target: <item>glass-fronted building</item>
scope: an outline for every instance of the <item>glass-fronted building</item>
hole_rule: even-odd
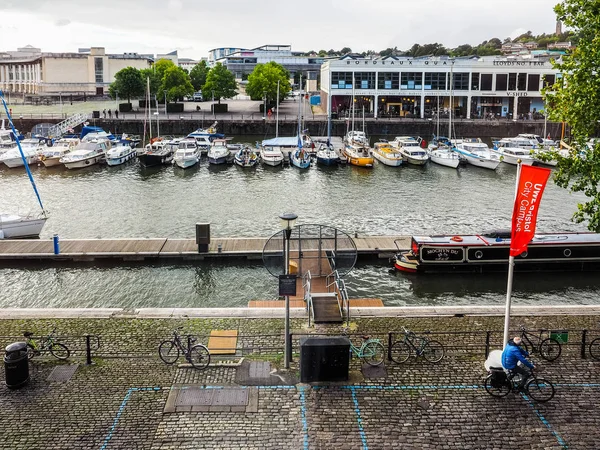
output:
[[[439,110],[441,115],[447,115],[451,112],[455,118],[535,118],[544,107],[541,91],[544,86],[552,85],[560,75],[553,69],[548,57],[544,59],[499,56],[459,58],[441,57],[429,57],[417,58],[392,56],[376,59],[361,58],[348,55],[338,59],[325,61],[321,67],[321,104],[327,105],[328,112],[342,114],[349,112],[353,103],[358,114],[364,109],[366,115],[374,117],[410,117],[425,118],[435,116]]]

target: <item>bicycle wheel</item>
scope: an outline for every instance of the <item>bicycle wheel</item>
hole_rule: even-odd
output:
[[[179,357],[180,353],[178,346],[172,341],[165,341],[160,344],[158,351],[159,356],[164,363],[168,364],[172,364],[176,362]]]
[[[560,356],[562,348],[560,342],[553,338],[547,338],[540,343],[539,350],[541,356],[548,361],[554,361]]]
[[[383,363],[385,353],[385,349],[381,343],[376,341],[368,341],[362,349],[361,355],[360,355],[362,359],[372,366],[377,366]]]
[[[34,346],[28,343],[27,346],[27,356],[30,361],[35,355],[35,351]]]
[[[429,362],[433,363],[437,363],[443,358],[444,354],[444,347],[440,342],[432,340],[427,342],[423,347],[422,352],[423,357]]]
[[[590,343],[589,348],[589,352],[593,359],[600,359],[600,338],[596,338]]]
[[[553,385],[548,381],[542,378],[532,378],[527,382],[525,386],[525,390],[531,398],[538,402],[546,402],[550,400],[554,397],[555,393],[555,389]]]
[[[70,355],[70,351],[64,344],[58,343],[54,343],[50,346],[49,350],[51,354],[55,357],[60,360],[67,360]]]
[[[486,391],[491,395],[495,397],[503,397],[509,394],[512,390],[512,386],[510,382],[506,379],[501,383],[496,386],[492,386],[492,383],[491,383],[493,375],[491,373],[485,380],[484,386]]]
[[[406,342],[402,341],[397,341],[392,345],[391,350],[391,359],[395,362],[399,364],[406,362],[409,358],[412,352],[412,350]]]
[[[209,350],[205,346],[201,344],[197,344],[190,349],[189,354],[189,361],[195,369],[204,369],[209,366],[210,360],[210,355]]]

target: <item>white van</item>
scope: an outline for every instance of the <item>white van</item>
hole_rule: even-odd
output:
[[[203,100],[203,96],[201,91],[200,91],[193,93],[193,101],[197,101],[202,102]]]

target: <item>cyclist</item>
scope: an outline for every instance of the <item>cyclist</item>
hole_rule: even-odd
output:
[[[518,374],[522,375],[521,380],[516,390],[522,390],[531,374],[531,371],[536,367],[526,358],[529,356],[528,352],[520,347],[522,340],[518,335],[508,342],[502,353],[502,366],[509,371],[512,375]],[[518,365],[519,361],[522,365]]]

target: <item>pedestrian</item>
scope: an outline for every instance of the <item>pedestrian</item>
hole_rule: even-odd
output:
[[[115,113],[115,118],[118,119],[118,111],[116,108],[114,115]]]
[[[106,109],[104,109],[103,112],[103,118],[106,118]]]
[[[109,108],[108,113],[109,118],[112,118],[112,112]]]

